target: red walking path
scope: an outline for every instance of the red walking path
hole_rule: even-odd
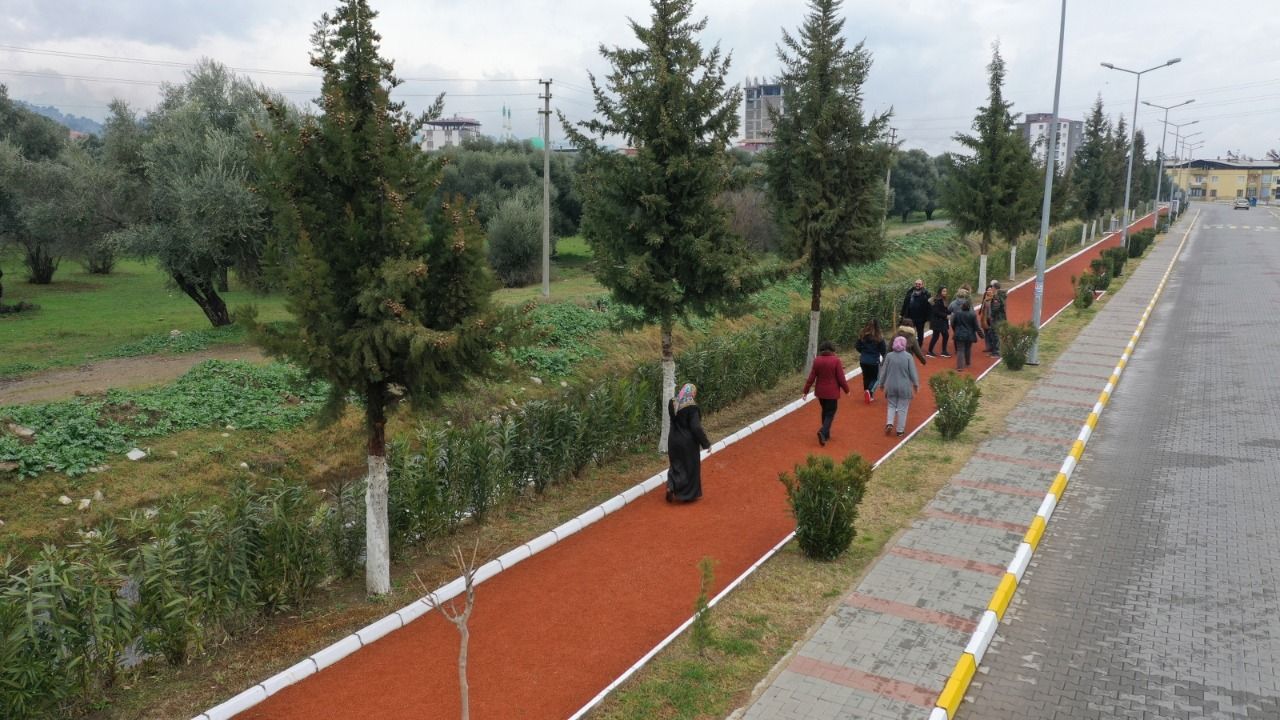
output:
[[[841,404],[829,444],[820,448],[814,432],[819,424],[817,404],[811,403],[703,460],[704,498],[693,505],[668,506],[661,491],[651,493],[478,586],[471,628],[469,671],[471,711],[475,717],[562,720],[573,715],[689,618],[699,587],[698,561],[707,556],[715,559],[717,594],[795,530],[778,473],[790,470],[809,453],[822,453],[840,459],[854,451],[871,460],[885,457],[900,440],[884,436],[885,403],[864,404],[856,390]],[[431,612],[238,715],[245,720],[459,717],[458,630],[437,612]],[[1047,273],[1043,316],[1050,317],[1073,300],[1070,276],[1079,276],[1101,249],[1119,243],[1118,233]],[[940,357],[922,368],[921,390],[911,407],[908,432],[922,425],[935,409],[927,377],[955,366]],[[1030,284],[1009,293],[1008,320],[1020,323],[1031,318],[1032,288]],[[970,372],[981,373],[994,363],[978,349]],[[1132,226],[1137,229],[1152,225],[1149,216]]]

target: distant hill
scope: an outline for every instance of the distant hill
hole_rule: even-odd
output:
[[[39,106],[20,100],[14,100],[15,104],[28,109],[36,113],[49,118],[72,130],[95,135],[101,135],[103,131],[103,124],[88,118],[62,113],[58,108],[51,106]]]

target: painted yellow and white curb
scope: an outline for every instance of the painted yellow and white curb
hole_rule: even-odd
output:
[[[1023,540],[989,602],[987,608],[938,698],[928,720],[954,720],[959,707],[1042,537],[1049,521],[1066,488],[1103,411],[1107,405],[1158,302],[1199,216],[1196,212],[1141,318],[1069,452],[1024,536]]]

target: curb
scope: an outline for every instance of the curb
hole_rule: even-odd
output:
[[[928,720],[954,720],[956,713],[1025,572],[1052,515],[1064,492],[1102,413],[1109,401],[1181,254],[1199,215],[1198,211],[1186,231],[1110,377],[1062,464],[1056,477],[1030,524],[1020,545],[992,596],[984,613],[938,698]]]
[[[227,720],[264,701],[281,690],[319,672],[429,612],[434,605],[451,600],[465,591],[464,578],[458,577],[421,598],[333,643],[290,667],[256,684],[225,701],[195,716],[191,720]],[[475,581],[478,585],[626,506],[649,492],[665,485],[667,474],[664,470],[556,527],[486,563],[476,570]],[[715,443],[700,454],[703,460],[812,402],[817,398],[795,400]],[[681,634],[693,622],[692,616],[570,717],[575,720],[583,716]],[[707,604],[712,607],[744,581],[794,537],[794,531],[748,568]],[[879,467],[937,416],[935,411],[914,430],[900,439],[872,468]],[[1070,261],[1112,238],[1116,233],[1108,233],[1051,266],[1046,272]],[[1034,282],[1034,276],[1008,288],[1011,292]],[[861,368],[846,373],[846,381],[861,375]],[[1000,364],[998,360],[976,379],[982,379]],[[1063,311],[1065,307],[1041,324],[1046,324]],[[1150,213],[1133,221],[1142,222]]]

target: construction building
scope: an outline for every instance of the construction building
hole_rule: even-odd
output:
[[[1049,130],[1053,117],[1051,113],[1028,113],[1019,127],[1024,138],[1030,145],[1037,162],[1043,162],[1049,145]],[[1068,168],[1083,141],[1083,121],[1071,120],[1059,117],[1058,122],[1058,139],[1055,168],[1063,169]]]
[[[422,132],[421,148],[428,151],[437,150],[452,146],[460,146],[467,140],[478,138],[480,134],[481,123],[477,120],[456,115],[449,118],[442,118],[428,122]]]
[[[784,112],[783,90],[781,85],[764,83],[758,77],[747,81],[744,85],[744,101],[743,134],[744,138],[739,147],[755,152],[769,147],[773,141],[773,119],[771,112],[780,115]]]

